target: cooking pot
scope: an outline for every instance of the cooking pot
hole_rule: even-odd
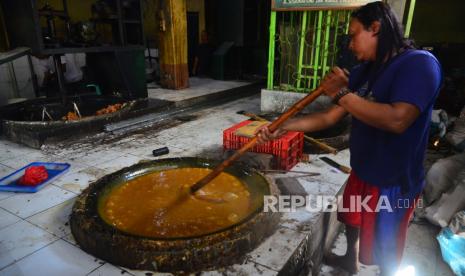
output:
[[[238,178],[247,187],[250,194],[250,210],[248,216],[234,224],[212,233],[180,238],[154,238],[139,236],[124,232],[108,224],[103,220],[98,211],[99,201],[113,189],[133,179],[150,173],[178,168],[214,168],[220,161],[191,157],[163,159],[139,163],[103,177],[89,186],[78,198],[73,208],[70,218],[71,231],[75,239],[83,250],[97,257],[114,264],[134,269],[151,270],[163,272],[191,272],[212,269],[233,264],[239,262],[266,237],[273,233],[279,221],[279,213],[263,212],[264,195],[276,195],[278,190],[273,182],[257,171],[241,163],[236,163],[227,168],[225,172]]]

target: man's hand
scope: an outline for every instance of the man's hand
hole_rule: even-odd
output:
[[[347,87],[348,85],[348,74],[342,69],[336,66],[332,68],[330,72],[328,73],[320,84],[321,86],[325,92],[325,94],[332,98],[334,98],[337,93],[343,88]]]
[[[258,144],[263,144],[268,142],[279,138],[286,133],[288,132],[282,128],[278,128],[276,131],[272,132],[268,129],[268,125],[264,125],[256,130],[255,135],[257,136],[257,140]]]

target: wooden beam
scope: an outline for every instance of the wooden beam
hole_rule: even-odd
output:
[[[160,0],[160,30],[159,34],[160,42],[160,58],[161,84],[164,88],[175,89],[181,89],[189,87],[189,78],[187,56],[187,25],[186,4],[186,0]]]

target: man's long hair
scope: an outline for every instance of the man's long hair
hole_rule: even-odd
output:
[[[394,55],[398,54],[407,49],[415,48],[411,40],[404,38],[404,31],[397,17],[391,9],[389,5],[380,1],[367,4],[352,12],[351,17],[356,19],[367,29],[376,21],[380,22],[380,29],[377,35],[378,37],[378,43],[376,51],[376,58],[372,68],[376,71],[383,67],[384,63],[389,61]]]

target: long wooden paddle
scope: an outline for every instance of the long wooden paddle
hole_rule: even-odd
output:
[[[194,196],[199,199],[217,203],[222,203],[226,200],[207,197],[203,198],[204,195],[195,194],[196,192],[209,183],[230,165],[247,151],[257,144],[257,137],[254,137],[240,149],[236,151],[233,155],[214,168],[213,171],[201,179],[192,186],[184,185],[175,200],[165,208],[161,208],[155,213],[154,218],[155,221],[160,221],[175,208],[181,204],[191,196]],[[287,111],[269,125],[268,127],[271,132],[274,132],[281,124],[300,111],[317,98],[325,91],[320,86],[305,97],[296,103]]]
[[[207,175],[190,187],[190,193],[193,194],[206,185],[219,175],[226,168],[243,155],[247,151],[255,146],[257,142],[257,137],[254,137],[246,144],[241,148],[235,152],[232,156],[225,160],[220,164],[216,167]],[[283,114],[269,125],[268,128],[271,132],[275,132],[281,124],[299,112],[323,93],[324,91],[321,86],[314,90],[308,95],[296,103]]]

